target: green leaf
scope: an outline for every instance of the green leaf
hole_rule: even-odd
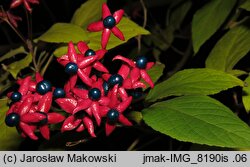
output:
[[[155,130],[181,141],[203,144],[214,146],[227,147],[233,148],[240,147],[250,147],[250,129],[247,124],[242,121],[228,108],[219,102],[209,97],[205,96],[183,96],[170,100],[158,103],[155,104],[143,110],[143,118],[146,124],[153,128]]]
[[[231,70],[226,72],[237,77],[244,75],[247,75],[248,73],[244,71],[235,69],[236,70]]]
[[[147,72],[151,78],[154,83],[162,76],[164,68],[165,68],[165,65],[159,62],[155,62],[157,63],[149,70]]]
[[[6,71],[10,72],[12,76],[16,79],[19,72],[23,69],[29,66],[29,65],[32,61],[32,56],[31,54],[27,54],[24,58],[11,64],[6,67]]]
[[[250,31],[249,27],[242,25],[241,26],[237,26],[224,35],[215,46],[209,55],[206,61],[206,67],[209,68],[225,71],[229,71],[233,69],[233,68],[239,60],[243,58],[250,50],[250,45],[249,47],[250,40],[249,35],[250,37]]]
[[[237,86],[244,86],[244,82],[237,78],[229,74],[220,71],[209,69],[203,68],[205,69],[189,69],[180,71],[175,74],[167,80],[156,85],[154,89],[151,89],[147,97],[146,98],[147,101],[155,101],[158,99],[164,98],[170,96],[193,95],[209,95],[218,93],[221,91]]]
[[[67,43],[71,41],[75,42],[82,41],[87,41],[88,39],[88,33],[79,26],[73,24],[67,23],[56,23],[46,32],[41,36],[37,39],[45,42],[54,43]]]
[[[4,60],[8,59],[15,56],[16,55],[22,53],[27,53],[22,45],[21,47],[11,50],[2,56],[0,58],[0,62]]]
[[[239,7],[244,9],[250,11],[250,1],[248,0],[247,0]]]
[[[151,33],[138,25],[129,19],[125,17],[123,17],[119,24],[117,26],[123,33],[125,38],[125,42],[120,40],[112,34],[111,35],[107,46],[107,50],[111,49],[126,42],[130,39],[136,36],[141,35],[147,35]],[[101,33],[103,32],[91,32],[89,35],[90,42],[88,46],[94,50],[97,50],[101,48]]]
[[[242,95],[243,93],[242,98],[243,104],[245,108],[248,113],[250,112],[250,76],[248,76],[245,80],[246,85],[247,83],[247,87],[244,87],[243,90]]]
[[[222,25],[234,7],[237,1],[238,0],[210,0],[207,4],[196,12],[193,18],[192,25],[192,36],[193,42],[194,52],[197,53],[202,44],[212,36]]]
[[[3,151],[17,150],[17,149],[19,145],[22,140],[20,138],[20,134],[19,136],[15,128],[11,128],[6,126],[5,123],[5,116],[8,109],[8,107],[7,103],[8,99],[0,99],[0,137],[0,150]]]
[[[71,21],[72,24],[75,24],[82,27],[82,28],[86,29],[87,25],[91,23],[97,21],[101,19],[102,11],[102,4],[106,2],[108,0],[88,0],[88,1],[82,4],[80,8],[77,9],[72,18]]]
[[[56,57],[60,57],[65,54],[67,53],[68,47],[69,46],[62,46],[58,48],[54,51],[53,55]]]

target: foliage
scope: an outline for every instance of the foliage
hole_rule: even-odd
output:
[[[237,86],[243,86],[244,85],[242,81],[235,77],[226,73],[214,70],[204,68],[202,69],[189,69],[180,71],[175,74],[170,78],[169,79],[158,84],[155,88],[150,91],[146,99],[146,100],[150,101],[154,101],[170,96],[193,95],[208,95],[215,94],[221,91]]]
[[[250,36],[249,26],[245,25],[239,25],[229,30],[229,32],[224,35],[218,42],[209,55],[206,61],[206,67],[224,71],[228,71],[232,70],[237,63],[250,51],[250,49],[248,45],[250,42],[249,36]]]
[[[194,50],[195,53],[197,53],[201,45],[207,40],[220,28],[227,18],[237,1],[235,0],[226,0],[228,1],[220,0],[211,0],[202,8],[195,13],[194,16],[192,23],[192,35]]]
[[[246,147],[250,148],[250,133],[248,125],[244,123],[237,117],[226,107],[222,104],[215,100],[206,96],[185,96],[177,98],[170,100],[156,103],[143,111],[143,115],[145,122],[149,125],[154,129],[179,140],[183,141],[187,141],[195,143],[204,144],[215,146],[228,147]]]

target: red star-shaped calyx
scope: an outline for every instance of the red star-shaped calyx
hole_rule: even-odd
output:
[[[71,130],[76,129],[77,132],[80,132],[87,128],[88,132],[92,137],[96,137],[95,133],[94,132],[94,125],[89,115],[83,110],[80,111],[74,114],[73,113],[73,112],[77,106],[82,105],[84,105],[81,103],[83,103],[81,99],[77,99],[72,97],[70,98],[61,98],[56,100],[56,103],[65,111],[69,114],[70,114],[69,117],[66,118],[62,126],[61,130],[62,132]],[[87,103],[86,106],[88,105]]]
[[[92,67],[98,71],[106,73],[108,73],[108,69],[107,71],[106,67],[98,60],[102,59],[107,51],[105,49],[101,49],[96,51],[94,51],[87,46],[87,44],[81,41],[79,42],[78,42],[77,46],[79,51],[86,57],[91,56],[97,56],[97,58],[92,64],[92,66],[87,67],[86,70],[87,73],[90,73]],[[90,69],[87,69],[88,68]]]
[[[108,74],[103,74],[102,76],[104,79],[109,85],[111,87],[115,86],[115,88],[119,89],[118,90],[119,95],[124,101],[128,96],[126,90],[127,89],[134,89],[144,87],[146,87],[142,82],[138,81],[132,82],[130,78],[128,78],[128,77],[130,73],[130,67],[128,65],[124,64],[120,67],[120,68],[117,74],[112,74],[114,75]],[[116,86],[114,85],[118,85]]]
[[[73,115],[74,114],[82,110],[86,110],[87,113],[91,116],[93,115],[96,121],[98,126],[101,124],[100,110],[100,106],[106,106],[109,104],[110,100],[109,98],[105,96],[104,90],[102,84],[103,86],[103,81],[100,77],[97,81],[95,76],[92,77],[92,79],[96,82],[93,82],[93,84],[88,90],[84,89],[77,88],[73,88],[72,92],[73,92],[75,96],[81,99],[81,100],[73,111]]]
[[[52,92],[49,92],[43,96],[39,101],[36,108],[35,108],[37,112],[42,114],[46,116],[46,119],[38,124],[38,127],[42,135],[45,139],[49,140],[50,136],[50,131],[48,125],[52,124],[56,124],[62,122],[65,118],[64,116],[58,113],[54,112],[49,112],[50,108],[51,108],[52,100]]]
[[[132,98],[131,96],[123,100],[125,101],[119,101],[117,93],[117,89],[113,88],[112,92],[110,95],[110,102],[108,106],[103,106],[101,110],[100,111],[102,117],[106,117],[107,118],[106,127],[106,134],[107,136],[111,134],[115,128],[117,123],[120,123],[126,126],[132,126],[132,124],[123,114],[123,113],[129,106],[131,104]]]
[[[153,67],[154,63],[155,62],[147,62],[147,60],[145,56],[137,57],[139,58],[135,61],[133,61],[122,56],[119,55],[115,57],[114,56],[113,60],[122,60],[122,61],[127,63],[132,69],[130,75],[132,83],[134,83],[141,79],[142,78],[149,84],[152,89],[154,86],[154,84],[151,78],[146,71]]]
[[[33,97],[29,97],[25,98],[22,102],[18,102],[12,105],[8,111],[6,117],[5,121],[8,126],[8,121],[13,115],[16,117],[18,117],[18,120],[16,120],[16,124],[15,125],[20,132],[21,132],[23,137],[25,137],[27,136],[34,140],[37,140],[38,138],[34,133],[34,132],[36,128],[36,124],[45,119],[46,119],[46,116],[43,114],[35,112],[29,112],[33,109],[32,105],[33,101]]]
[[[117,11],[112,15],[106,3],[105,2],[102,6],[102,20],[97,22],[92,23],[86,28],[90,31],[93,32],[102,31],[102,37],[101,42],[102,48],[106,48],[108,42],[110,37],[111,32],[117,37],[121,40],[125,40],[123,34],[117,26],[116,26],[120,21],[121,20],[124,13],[124,10],[121,9]]]
[[[81,77],[80,78],[86,85],[91,86],[92,84],[92,80],[89,78],[87,70],[89,70],[90,69],[86,67],[92,66],[92,63],[99,57],[97,56],[90,56],[86,57],[81,54],[77,54],[73,42],[69,42],[68,47],[68,54],[64,55],[56,60],[65,67],[65,71],[70,74],[71,74],[70,81],[69,80],[72,89],[74,87],[77,80],[77,76]]]

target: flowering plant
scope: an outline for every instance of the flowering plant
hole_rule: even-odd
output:
[[[1,143],[6,143],[0,149],[16,149],[15,145],[22,149],[22,144],[28,150],[26,142],[34,143],[42,150],[48,147],[53,148],[58,144],[61,150],[66,145],[66,149],[75,148],[100,140],[104,142],[125,145],[129,144],[127,150],[133,150],[148,149],[147,144],[158,140],[169,143],[166,149],[174,149],[175,144],[185,147],[189,141],[192,145],[203,144],[214,146],[236,148],[250,147],[250,130],[247,124],[248,119],[240,119],[249,114],[249,106],[250,92],[247,86],[250,81],[247,75],[248,70],[240,67],[236,70],[236,65],[249,51],[249,42],[248,11],[248,2],[236,3],[232,1],[223,1],[226,10],[219,11],[220,19],[211,18],[206,14],[211,10],[219,8],[221,4],[212,1],[206,4],[191,1],[179,2],[161,2],[169,6],[170,15],[166,24],[162,26],[150,17],[149,9],[155,7],[145,0],[140,0],[140,3],[132,2],[126,4],[134,4],[127,7],[134,11],[130,14],[128,8],[120,9],[116,6],[114,1],[98,0],[89,0],[83,3],[74,13],[70,23],[54,23],[46,32],[37,34],[33,33],[35,28],[32,19],[43,5],[49,11],[46,1],[34,0],[13,0],[6,4],[0,6],[0,23],[11,28],[12,30],[23,43],[18,47],[0,56],[1,67],[0,90],[1,95],[0,104],[1,123],[0,127],[6,134],[0,139]],[[221,100],[225,95],[233,101],[235,109],[226,102],[230,100]],[[230,18],[229,12],[234,13],[237,8],[240,14]],[[27,34],[23,28],[23,23],[27,23]],[[211,30],[207,24],[210,20],[213,24]],[[205,54],[205,61],[198,58]],[[203,8],[193,9],[200,4]],[[237,117],[228,107],[238,114]],[[26,19],[22,18],[25,11]],[[236,39],[230,43],[231,38]],[[153,138],[146,142],[147,138]],[[226,52],[220,49],[225,48]]]

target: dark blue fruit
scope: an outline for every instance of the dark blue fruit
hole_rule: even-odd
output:
[[[77,64],[73,63],[74,62],[69,62],[65,67],[65,72],[71,75],[78,73],[77,72],[78,68]]]
[[[89,49],[85,52],[85,56],[92,56],[96,55],[95,51],[91,49]]]
[[[13,92],[11,95],[10,100],[11,98],[12,102],[17,102],[21,100],[22,96],[23,95],[19,92]]]
[[[103,24],[105,28],[113,28],[116,24],[116,22],[113,16],[108,16],[103,20]]]
[[[148,62],[147,58],[145,56],[141,56],[137,58],[136,61],[136,66],[141,69],[145,69]]]
[[[52,87],[51,83],[47,80],[42,80],[44,81],[40,81],[36,86],[36,90],[39,94],[43,95],[50,91],[51,91]]]
[[[116,85],[116,84],[120,84],[118,85],[121,86],[123,82],[123,79],[121,75],[117,74],[113,74],[108,80],[108,84],[112,87]]]
[[[101,91],[97,88],[92,88],[92,90],[91,88],[88,94],[88,95],[92,100],[96,101],[100,99],[101,95]]]
[[[56,98],[61,98],[65,97],[65,93],[64,89],[60,88],[56,88],[53,93],[53,97]]]
[[[107,121],[111,124],[113,124],[117,122],[119,117],[119,113],[120,114],[116,109],[110,109],[107,114]]]
[[[11,113],[7,115],[5,119],[5,122],[7,126],[12,127],[18,125],[20,121],[20,116],[16,113]]]

